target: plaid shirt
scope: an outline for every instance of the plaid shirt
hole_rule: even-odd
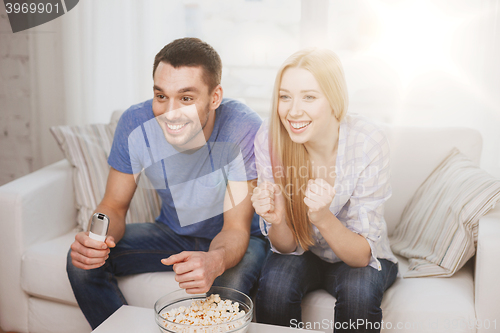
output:
[[[377,258],[384,258],[396,263],[397,259],[391,251],[387,233],[387,227],[384,217],[384,204],[392,193],[390,182],[390,157],[389,144],[383,131],[377,126],[362,116],[352,114],[347,116],[340,122],[338,150],[335,169],[336,174],[335,185],[336,194],[330,206],[330,211],[350,230],[366,238],[370,246],[372,255],[369,265],[380,271],[381,266]],[[268,140],[268,122],[264,122],[256,136],[254,145],[259,184],[264,181],[274,182],[270,158]],[[325,261],[333,263],[341,261],[332,250],[317,228],[312,225],[314,244],[309,249]],[[270,224],[260,217],[261,232],[266,235]],[[299,247],[291,254],[300,255],[305,251]],[[275,248],[271,245],[272,251],[279,253]]]

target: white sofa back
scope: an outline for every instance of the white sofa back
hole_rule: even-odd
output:
[[[457,148],[477,165],[479,165],[482,147],[482,137],[478,130],[467,128],[434,128],[391,126],[383,126],[389,140],[391,151],[391,168],[392,172],[391,183],[393,191],[392,197],[388,200],[385,210],[385,217],[388,229],[388,235],[391,236],[400,219],[406,205],[418,188],[453,148]]]

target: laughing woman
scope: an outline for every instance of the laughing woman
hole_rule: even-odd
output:
[[[263,124],[256,137],[255,144],[256,162],[259,174],[259,184],[252,196],[253,207],[261,217],[261,229],[270,240],[273,252],[269,255],[262,271],[256,300],[257,322],[287,326],[301,321],[301,301],[305,294],[316,289],[324,289],[336,298],[334,323],[335,333],[354,327],[349,323],[365,323],[355,327],[355,332],[377,332],[382,318],[381,302],[384,291],[394,282],[398,271],[396,259],[390,250],[384,216],[384,203],[391,196],[388,143],[382,130],[362,116],[346,114],[348,102],[346,85],[342,66],[336,54],[327,50],[310,49],[297,52],[287,59],[278,72],[275,83],[272,110],[269,124]]]

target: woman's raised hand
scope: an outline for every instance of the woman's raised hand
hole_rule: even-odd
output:
[[[308,212],[309,220],[317,226],[322,222],[325,221],[328,214],[332,214],[329,208],[335,196],[335,190],[328,182],[320,178],[313,180],[309,180],[305,194],[304,202],[309,208]]]
[[[270,182],[266,181],[254,189],[251,199],[255,212],[268,222],[272,224],[279,224],[285,221],[285,201],[279,186]]]

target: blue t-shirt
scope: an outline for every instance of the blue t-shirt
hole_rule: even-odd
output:
[[[141,175],[137,178],[138,186],[155,188],[162,201],[161,213],[156,220],[167,225],[177,234],[211,239],[220,232],[223,225],[223,204],[227,181],[244,181],[258,178],[255,166],[253,144],[255,135],[261,125],[262,119],[247,106],[234,100],[224,99],[216,112],[213,131],[206,145],[193,152],[180,152],[167,142],[152,110],[152,99],[136,105],[126,110],[119,120],[108,160],[109,165],[120,172]],[[260,235],[258,216],[254,214],[251,230],[251,235]],[[230,201],[233,206],[237,204],[229,192]]]

